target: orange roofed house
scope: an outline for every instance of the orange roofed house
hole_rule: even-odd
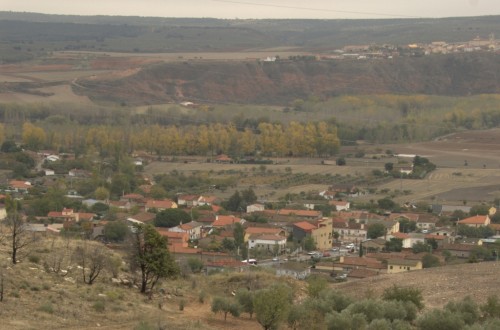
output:
[[[189,234],[186,232],[172,232],[167,229],[161,228],[157,228],[157,230],[160,234],[161,235],[167,239],[169,250],[171,250],[177,247],[187,248],[188,246]]]
[[[165,200],[149,200],[146,202],[145,209],[146,212],[155,209],[158,211],[164,211],[162,210],[177,208],[177,204],[173,201],[168,199],[163,199]]]
[[[96,214],[90,213],[82,213],[74,212],[74,210],[73,209],[69,209],[63,208],[64,209],[60,212],[54,211],[49,212],[47,216],[49,218],[65,221],[73,221],[77,222],[82,221],[91,221],[95,215]]]
[[[29,189],[33,188],[32,187],[31,183],[27,181],[26,181],[13,180],[9,181],[9,188],[10,188],[16,192],[23,193],[27,193]]]
[[[322,250],[331,249],[333,242],[333,233],[332,218],[322,218],[324,219],[313,222],[309,222],[305,221],[299,222],[293,224],[293,240],[299,244],[303,244],[305,239],[308,237],[312,237],[316,245],[316,249]]]
[[[212,224],[212,227],[216,227],[218,228],[235,225],[235,223],[239,223],[243,224],[246,220],[239,218],[232,215],[217,215],[215,220]]]
[[[277,215],[280,216],[294,217],[306,220],[319,220],[323,214],[319,211],[311,210],[304,210],[286,209],[282,209],[278,211]]]
[[[476,228],[490,225],[491,221],[488,215],[478,215],[471,217],[460,220],[456,223],[459,225],[465,225],[470,227],[474,227]]]

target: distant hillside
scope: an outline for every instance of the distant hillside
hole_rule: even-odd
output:
[[[348,94],[428,94],[461,96],[486,93],[500,93],[500,57],[493,54],[438,55],[415,58],[402,58],[370,61],[358,60],[324,61],[281,61],[273,63],[257,62],[194,62],[153,64],[132,75],[111,80],[106,77],[99,79],[81,79],[75,86],[76,91],[98,100],[108,100],[133,104],[151,104],[182,101],[252,103],[285,105],[298,98],[306,98],[312,95],[322,98]]]
[[[0,63],[31,59],[54,50],[80,50],[134,52],[237,51],[279,47],[298,48],[303,51],[331,50],[354,44],[383,44],[406,45],[412,43],[439,41],[454,42],[471,40],[477,36],[487,38],[491,32],[500,36],[500,16],[432,19],[310,20],[230,20],[203,18],[162,18],[107,16],[72,16],[25,13],[0,12]]]

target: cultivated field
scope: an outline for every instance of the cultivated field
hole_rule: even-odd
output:
[[[367,152],[366,158],[347,158],[347,166],[322,165],[319,158],[300,159],[294,158],[280,158],[274,161],[279,164],[266,165],[266,171],[277,175],[290,171],[295,174],[300,173],[349,176],[367,175],[375,169],[383,170],[385,162],[397,163],[398,157],[390,157],[374,160],[368,157],[377,150],[391,149],[395,154],[418,155],[428,158],[439,167],[422,180],[402,179],[394,179],[377,187],[379,191],[383,189],[406,191],[411,191],[408,195],[394,197],[399,202],[426,201],[430,203],[445,203],[462,205],[463,201],[470,203],[489,202],[500,197],[500,129],[482,131],[471,131],[454,134],[429,142],[400,145],[374,145],[362,146]],[[269,181],[258,179],[254,174],[259,172],[259,165],[237,164],[223,164],[207,163],[205,158],[189,158],[188,163],[170,162],[154,162],[146,167],[146,172],[151,175],[166,173],[176,170],[189,175],[196,172],[210,172],[214,176],[223,173],[245,173],[246,177],[236,189],[244,189],[251,186],[261,199],[277,199],[288,193],[295,193],[325,190],[328,185],[299,185],[276,190],[269,185]],[[376,200],[386,195],[380,194],[362,196],[362,201]],[[226,191],[223,195],[228,197],[235,189]],[[399,158],[411,162],[411,157]],[[467,167],[463,164],[467,160]]]

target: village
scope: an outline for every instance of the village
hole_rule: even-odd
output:
[[[100,241],[111,249],[119,249],[126,245],[126,235],[137,225],[153,225],[159,234],[167,239],[169,251],[179,265],[193,265],[206,274],[229,271],[242,272],[252,267],[263,267],[274,270],[277,276],[290,276],[297,279],[305,279],[312,274],[321,274],[333,281],[348,281],[380,275],[420,270],[426,268],[460,263],[496,260],[500,227],[496,222],[498,216],[497,209],[491,205],[431,205],[424,209],[413,204],[398,206],[396,213],[384,204],[388,199],[379,200],[371,210],[351,207],[363,189],[347,184],[327,186],[318,194],[325,214],[313,202],[276,208],[260,201],[251,189],[235,193],[227,200],[217,195],[217,189],[212,189],[210,194],[198,194],[176,193],[174,198],[159,197],[158,186],[151,178],[141,177],[142,184],[132,191],[111,197],[109,192],[101,186],[84,197],[74,188],[96,176],[96,172],[73,168],[65,174],[55,174],[52,165],[72,159],[73,155],[62,155],[48,152],[30,153],[39,160],[40,174],[44,180],[9,180],[4,186],[3,200],[8,196],[28,205],[41,196],[41,191],[53,190],[55,185],[61,190],[59,208],[50,209],[44,216],[22,213],[28,231],[34,238],[62,236]],[[227,155],[221,155],[213,160],[222,164],[231,161]],[[144,165],[144,159],[137,158],[130,160],[137,169]],[[0,208],[0,219],[7,219],[6,207]],[[238,197],[237,206],[229,205]],[[142,176],[141,172],[135,172],[135,176]],[[399,170],[411,171],[411,167]]]
[[[378,59],[391,59],[399,57],[413,57],[426,56],[438,54],[458,54],[463,53],[486,52],[498,53],[500,50],[500,40],[496,39],[494,34],[490,33],[486,39],[478,36],[471,40],[458,42],[436,41],[429,43],[411,43],[406,45],[384,44],[346,45],[341,48],[328,52],[307,56],[291,56],[288,60],[332,60],[355,59],[359,60]],[[264,62],[274,62],[280,60],[287,60],[275,56],[260,59]]]

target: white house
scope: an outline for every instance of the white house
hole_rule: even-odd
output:
[[[262,234],[260,235],[252,235],[249,237],[248,244],[249,249],[257,249],[266,250],[273,253],[281,254],[285,251],[287,239],[287,237],[270,234]]]
[[[172,232],[187,233],[189,237],[190,240],[196,240],[201,238],[201,234],[202,224],[194,221],[191,221],[191,222],[179,225],[168,229],[168,231]]]
[[[60,159],[60,157],[56,155],[47,155],[49,156],[45,157],[45,160],[51,162],[59,161]]]
[[[257,204],[252,204],[247,206],[246,212],[249,213],[264,211],[265,210],[265,206],[262,204],[261,204],[255,203]]]
[[[330,206],[335,206],[336,211],[348,211],[350,208],[350,202],[346,201],[343,201],[331,200],[329,203]]]
[[[46,169],[44,171],[45,176],[51,176],[55,175],[55,171],[54,170]]]

